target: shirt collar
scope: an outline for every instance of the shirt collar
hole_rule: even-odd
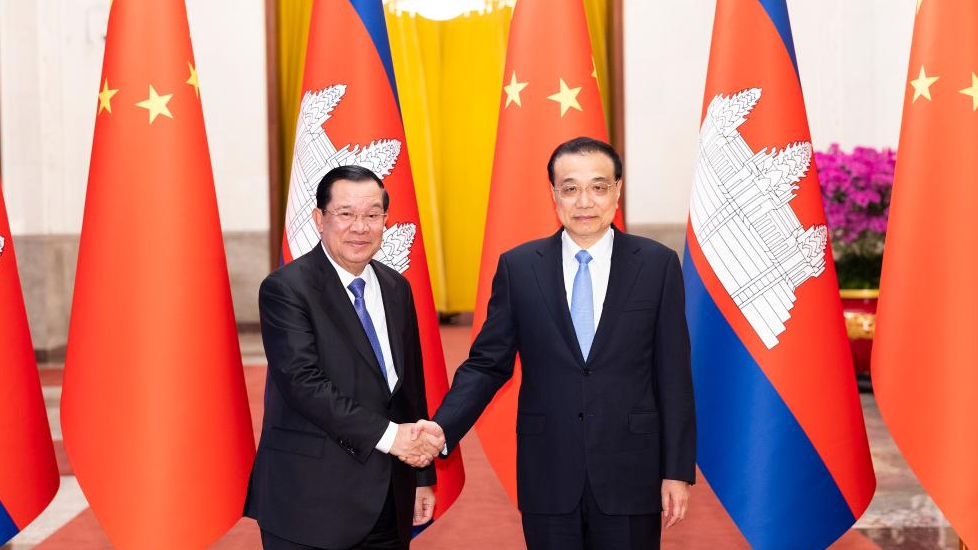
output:
[[[587,249],[592,258],[601,262],[610,262],[613,245],[614,231],[609,227],[601,238]],[[561,232],[562,250],[562,255],[565,260],[569,259],[576,261],[575,256],[578,251],[583,249],[578,244],[574,242],[568,234],[566,230]]]
[[[368,263],[364,270],[359,276],[352,274],[339,265],[332,257],[322,242],[320,243],[326,256],[335,269],[344,287],[348,288],[351,282],[358,277],[363,279],[368,287],[374,283],[376,277],[372,266]]]

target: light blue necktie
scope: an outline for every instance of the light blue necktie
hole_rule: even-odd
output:
[[[591,255],[585,250],[581,250],[575,256],[580,265],[573,281],[571,303],[571,315],[577,337],[584,359],[588,358],[595,331],[592,284],[588,264],[592,259]]]
[[[379,363],[380,369],[385,381],[388,379],[383,355],[378,336],[375,329],[368,311],[365,306],[364,297],[365,281],[361,278],[355,278],[348,287],[354,295],[354,308],[359,318],[364,329],[370,344]]]

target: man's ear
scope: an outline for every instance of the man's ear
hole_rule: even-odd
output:
[[[314,222],[317,229],[317,232],[321,233],[323,228],[324,215],[322,210],[318,208],[314,207],[312,211],[312,218]]]

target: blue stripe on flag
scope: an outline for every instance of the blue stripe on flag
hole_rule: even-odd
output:
[[[687,248],[684,259],[684,275],[691,342],[697,421],[698,464],[708,482],[753,548],[759,550],[824,549],[854,524],[854,516],[830,473],[787,406],[721,313],[705,288]]]
[[[0,545],[4,544],[16,535],[20,531],[9,515],[1,502],[0,503]]]
[[[798,75],[798,68],[789,19],[787,8],[785,0],[759,0],[762,6],[768,14],[779,33],[790,57],[795,70],[796,76]]]
[[[394,97],[399,110],[399,101],[385,17],[381,0],[350,0],[371,37],[387,74]]]

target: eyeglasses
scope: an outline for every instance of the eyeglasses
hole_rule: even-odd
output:
[[[335,219],[343,225],[350,225],[358,220],[362,220],[366,225],[373,226],[382,225],[387,216],[387,212],[378,211],[374,211],[358,214],[351,211],[341,210],[343,211],[334,211],[323,208],[322,210],[324,214],[328,213],[333,215]]]
[[[577,198],[583,192],[587,192],[593,197],[604,197],[608,195],[612,187],[618,184],[617,180],[613,183],[592,183],[581,186],[576,184],[566,184],[558,187],[554,186],[554,191],[560,198],[569,200]]]

